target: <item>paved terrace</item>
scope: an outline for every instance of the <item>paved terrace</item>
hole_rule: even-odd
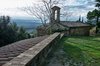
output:
[[[11,60],[22,53],[30,48],[43,40],[49,36],[41,36],[43,37],[38,37],[24,40],[17,42],[11,44],[0,48],[0,66],[1,66],[7,62]]]

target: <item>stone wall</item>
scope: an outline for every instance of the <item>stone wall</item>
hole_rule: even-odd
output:
[[[47,35],[45,28],[40,27],[42,28],[37,28],[37,36],[42,36]]]
[[[90,31],[90,36],[95,36],[96,34],[96,28],[98,27],[93,27]]]
[[[39,43],[34,46],[28,50],[18,56],[9,62],[3,65],[4,66],[44,66],[45,62],[46,59],[53,49],[56,47],[57,43],[60,39],[60,33],[56,33],[52,35],[46,39]]]
[[[81,36],[89,36],[89,34],[91,27],[78,27],[74,28],[70,28],[69,35],[74,36],[78,36],[76,35]]]

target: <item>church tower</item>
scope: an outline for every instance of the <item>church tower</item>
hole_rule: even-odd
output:
[[[60,8],[58,6],[54,6],[52,9],[51,19],[51,23],[59,23],[60,21]]]

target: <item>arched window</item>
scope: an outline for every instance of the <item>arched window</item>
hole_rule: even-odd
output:
[[[57,9],[55,12],[55,20],[57,20]]]

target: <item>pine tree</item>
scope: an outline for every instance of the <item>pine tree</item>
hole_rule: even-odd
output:
[[[95,6],[99,8],[100,11],[100,0],[96,0],[96,5]]]
[[[84,18],[82,16],[82,23],[84,23]]]
[[[10,17],[8,16],[1,16],[0,19],[0,47],[6,45],[7,45],[16,41],[18,41],[24,39],[30,38],[30,34],[27,33],[25,29],[21,27],[22,28],[16,27],[18,26],[14,23],[10,23]]]
[[[81,16],[79,16],[79,22],[81,22]]]

